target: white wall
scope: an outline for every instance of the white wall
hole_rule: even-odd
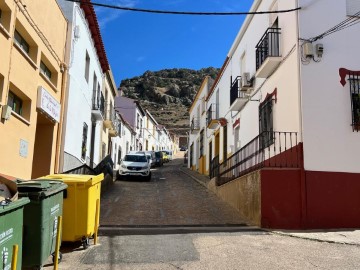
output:
[[[88,125],[87,150],[86,159],[89,160],[90,154],[91,124],[91,113],[93,89],[93,74],[96,73],[97,79],[102,90],[103,75],[102,72],[86,21],[83,15],[82,10],[75,5],[76,8],[73,11],[73,22],[72,27],[79,26],[80,37],[76,39],[73,35],[72,37],[71,58],[70,60],[68,84],[69,89],[66,128],[64,151],[69,155],[81,162],[86,163],[81,158],[81,150],[83,130],[83,125],[84,121]],[[96,123],[94,154],[94,162],[96,165],[99,161],[101,145],[101,138],[100,134],[102,127],[101,123]],[[90,62],[89,83],[85,79],[85,60],[86,50],[90,57]],[[64,164],[70,166],[72,162],[68,162],[65,160]],[[72,168],[63,168],[65,170]]]
[[[297,30],[296,32],[297,21],[296,12],[290,13],[282,13],[278,15],[279,25],[281,29],[280,45],[280,49],[283,61],[273,75],[266,79],[260,78],[256,78],[252,94],[251,101],[247,102],[240,112],[229,111],[230,105],[230,97],[231,75],[233,80],[244,72],[249,72],[252,78],[256,72],[256,51],[255,47],[267,29],[270,25],[269,15],[255,16],[248,20],[248,25],[241,29],[228,54],[229,61],[208,103],[208,107],[211,103],[215,103],[215,93],[218,88],[220,92],[220,117],[226,117],[228,124],[227,153],[223,153],[223,131],[221,127],[220,132],[220,160],[234,151],[236,143],[234,140],[235,135],[233,125],[237,119],[240,119],[240,125],[239,138],[241,147],[245,145],[259,134],[259,105],[265,98],[277,88],[277,101],[273,107],[273,122],[275,131],[285,131],[300,132],[300,122],[298,61],[297,50]],[[278,0],[278,10],[292,9],[296,7],[296,1],[292,0]],[[273,0],[265,0],[260,2],[259,6],[257,10],[270,10]],[[241,70],[241,59],[245,53],[245,69]],[[299,134],[299,142],[301,139],[301,134]]]
[[[306,65],[301,65],[302,83],[302,103],[303,117],[305,169],[317,171],[331,171],[359,173],[360,133],[352,131],[351,122],[351,107],[349,82],[343,87],[340,83],[339,68],[343,67],[352,70],[360,70],[360,53],[359,49],[360,37],[360,25],[358,24],[344,30],[337,32],[314,43],[322,43],[324,47],[324,54],[320,63],[312,61]],[[340,0],[299,0],[300,4],[303,8],[300,12],[300,37],[307,39],[318,35],[346,19],[346,0]]]

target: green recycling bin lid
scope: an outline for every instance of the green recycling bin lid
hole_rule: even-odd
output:
[[[0,202],[0,216],[5,214],[10,211],[15,210],[18,208],[19,208],[30,202],[31,201],[27,198],[23,198],[13,201],[9,200],[5,200]]]
[[[16,181],[19,194],[20,197],[29,197],[32,199],[39,199],[48,197],[54,194],[56,194],[66,189],[67,187],[68,186],[61,181],[48,180],[50,181],[31,181],[33,180],[25,181],[18,180]]]

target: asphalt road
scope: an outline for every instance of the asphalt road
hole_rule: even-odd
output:
[[[244,221],[240,217],[238,212],[218,198],[215,194],[205,188],[180,170],[183,165],[183,160],[179,158],[165,164],[163,167],[152,169],[152,180],[149,182],[137,180],[116,181],[107,193],[101,199],[101,208],[100,223],[102,227],[117,226],[163,226],[218,225],[243,225]]]
[[[183,165],[180,159],[167,164],[163,167],[153,171],[153,178],[150,182],[132,181],[117,181],[101,199],[101,218],[100,222],[103,229],[109,228],[116,229],[110,233],[105,233],[99,237],[99,244],[90,246],[87,250],[83,250],[80,244],[63,244],[61,249],[63,254],[63,261],[59,264],[59,269],[69,269],[85,270],[89,269],[134,270],[169,270],[178,269],[191,270],[270,269],[360,269],[360,246],[321,242],[302,239],[260,231],[252,231],[243,226],[243,222],[235,210],[225,204],[205,188],[183,173],[178,169]],[[176,233],[165,229],[174,227],[185,228],[189,226],[199,226],[201,233]],[[213,226],[226,229],[229,224],[237,225],[238,232],[210,232],[205,229]],[[44,269],[53,269],[50,259]],[[123,228],[132,228],[136,231],[127,231]],[[151,228],[159,228],[154,233]],[[142,227],[145,231],[135,230]],[[115,230],[120,227],[120,231]]]
[[[257,269],[302,269],[325,269],[329,270],[336,269],[360,269],[360,246],[325,243],[271,234],[263,232],[236,232],[230,233],[182,234],[156,235],[133,235],[100,237],[98,246],[92,246],[85,251],[81,249],[65,253],[59,269],[72,269],[83,270],[87,269],[156,270],[172,270],[176,269],[193,270],[199,269],[204,270]],[[50,265],[46,268],[51,269]]]

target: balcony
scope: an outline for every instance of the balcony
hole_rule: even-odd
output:
[[[115,129],[116,115],[115,110],[111,107],[113,106],[111,106],[107,114],[106,113],[106,117],[104,121],[104,126],[109,129]]]
[[[261,78],[266,78],[270,76],[278,66],[281,62],[282,58],[280,54],[280,40],[281,28],[268,28],[256,46],[256,72],[255,76]]]
[[[248,100],[247,94],[247,91],[243,91],[240,86],[241,86],[241,79],[243,79],[239,76],[235,78],[235,79],[232,83],[230,90],[230,110],[233,111],[240,111],[244,106]]]
[[[196,134],[200,129],[200,123],[199,118],[193,118],[191,122],[191,124],[190,129],[192,134]]]
[[[207,111],[207,127],[210,129],[215,129],[218,125],[218,118],[219,118],[216,104],[211,104],[208,110]]]
[[[302,144],[298,142],[297,132],[275,132],[265,131],[257,136],[247,144],[236,152],[222,163],[218,165],[215,163],[211,166],[212,177],[216,177],[216,185],[222,185],[251,172],[264,168],[301,168],[302,160]]]
[[[95,121],[103,121],[103,118],[105,114],[105,100],[102,93],[99,91],[94,91],[93,95],[92,106],[92,116]]]

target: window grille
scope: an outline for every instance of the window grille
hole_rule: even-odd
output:
[[[227,158],[227,126],[226,124],[223,128],[223,160],[226,160]]]
[[[89,82],[89,78],[90,64],[90,58],[88,53],[86,50],[85,65],[85,78],[87,82]]]
[[[203,129],[200,133],[200,156],[198,157],[202,157],[204,154],[204,131]]]
[[[349,80],[350,84],[350,93],[351,103],[352,119],[352,123],[353,131],[359,131],[360,129],[360,80],[359,76],[351,75],[350,76]]]
[[[269,146],[273,144],[273,102],[272,97],[271,97],[267,99],[260,105],[259,110],[259,127],[260,141],[260,145],[261,149]]]
[[[88,126],[85,122],[83,125],[83,132],[82,141],[81,156],[83,160],[85,160],[87,148],[86,145],[87,147],[87,138],[88,130]]]

